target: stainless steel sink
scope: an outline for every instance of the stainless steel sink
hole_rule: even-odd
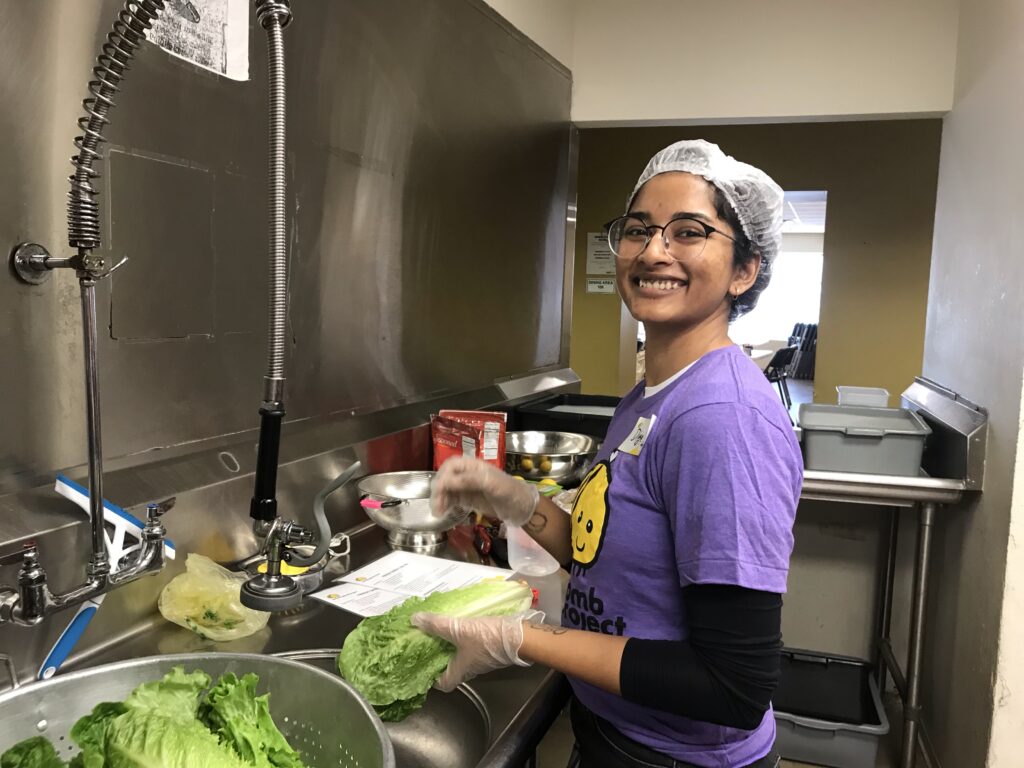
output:
[[[468,685],[462,685],[454,692],[447,694],[432,690],[428,695],[424,706],[401,722],[384,724],[392,740],[398,768],[459,768],[476,766],[487,751],[491,741],[491,720],[486,706],[478,694]],[[336,661],[338,650],[332,649],[303,650],[275,654],[282,657],[305,662],[334,674],[338,673]]]

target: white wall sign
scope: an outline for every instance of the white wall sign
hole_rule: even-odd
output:
[[[587,256],[586,273],[597,275],[615,275],[615,258],[608,244],[606,236],[603,232],[587,232]]]
[[[245,81],[249,79],[248,57],[249,27],[249,0],[172,0],[154,24],[148,39],[170,53],[205,69],[234,80]]]
[[[602,278],[587,278],[586,283],[586,294],[616,294],[615,280]]]

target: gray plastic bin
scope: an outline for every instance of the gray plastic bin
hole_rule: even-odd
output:
[[[837,386],[838,405],[887,408],[889,404],[889,394],[888,390],[881,388],[850,386]]]
[[[799,420],[806,469],[869,474],[919,476],[925,440],[931,431],[925,422],[915,413],[905,409],[897,409],[817,404],[804,404],[799,407]]]
[[[775,695],[776,747],[783,758],[835,768],[875,768],[879,743],[890,727],[870,664],[864,660],[805,651],[784,649],[780,685]]]

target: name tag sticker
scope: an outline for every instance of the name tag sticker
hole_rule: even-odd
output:
[[[639,456],[648,438],[652,431],[655,422],[656,416],[652,415],[651,417],[640,417],[635,426],[628,436],[619,447],[618,451],[635,456]]]

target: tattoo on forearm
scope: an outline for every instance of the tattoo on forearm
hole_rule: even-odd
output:
[[[530,627],[539,631],[546,632],[555,635],[560,635],[568,633],[568,629],[563,627],[544,624],[529,623]]]
[[[547,516],[542,511],[536,511],[523,527],[527,532],[534,533],[539,533],[545,529],[548,522]]]

